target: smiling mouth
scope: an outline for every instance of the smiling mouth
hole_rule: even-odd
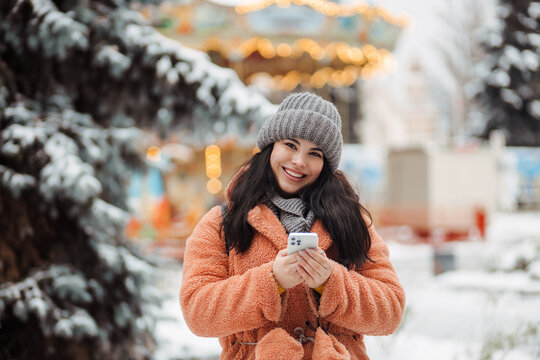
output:
[[[306,177],[306,175],[292,171],[283,167],[284,172],[289,175],[297,179],[301,179],[305,177]]]

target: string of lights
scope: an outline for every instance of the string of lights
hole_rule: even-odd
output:
[[[311,39],[303,38],[296,41],[291,45],[284,43],[274,45],[270,40],[258,37],[251,38],[241,43],[238,47],[232,48],[224,41],[212,36],[202,44],[202,50],[206,52],[215,51],[223,58],[244,60],[257,51],[264,59],[283,58],[299,58],[305,54],[307,54],[318,63],[329,63],[338,60],[345,65],[341,70],[326,65],[313,73],[300,72],[295,70],[290,71],[284,75],[271,76],[270,74],[258,73],[251,75],[246,82],[251,83],[253,79],[262,74],[271,78],[275,88],[288,91],[292,90],[299,84],[306,88],[321,88],[327,84],[334,87],[349,86],[359,78],[368,78],[377,73],[392,72],[396,65],[395,58],[387,49],[378,49],[369,44],[359,47],[350,46],[344,42],[332,42],[324,46]]]
[[[314,40],[307,38],[298,39],[290,45],[286,43],[282,43],[275,45],[268,39],[258,37],[254,37],[241,42],[237,47],[229,47],[227,40],[222,40],[216,37],[210,37],[204,41],[201,47],[202,51],[215,51],[221,54],[225,58],[238,58],[245,59],[255,52],[259,52],[263,58],[268,59],[276,57],[287,57],[298,58],[305,53],[309,54],[314,60],[319,61],[323,60],[330,61],[338,59],[345,64],[361,66],[368,62],[375,66],[383,58],[391,55],[389,51],[385,49],[377,49],[372,44],[367,44],[361,47],[350,46],[344,42],[331,42],[326,45],[322,45]]]
[[[218,145],[213,144],[206,147],[205,152],[205,156],[206,174],[209,179],[207,182],[207,189],[210,193],[215,194],[219,193],[222,188],[222,184],[219,178],[222,174],[221,163],[221,151]]]

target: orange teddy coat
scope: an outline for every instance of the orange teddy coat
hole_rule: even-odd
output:
[[[186,247],[180,301],[185,320],[194,334],[206,337],[218,337],[223,350],[220,359],[269,359],[274,360],[319,359],[323,360],[358,359],[368,359],[362,335],[388,335],[398,328],[402,319],[405,302],[404,291],[388,258],[388,248],[371,225],[370,230],[372,244],[368,255],[374,262],[367,261],[357,270],[350,270],[336,262],[320,298],[303,283],[280,295],[273,275],[272,264],[278,252],[287,247],[287,233],[274,213],[266,205],[258,205],[248,213],[248,222],[256,231],[251,247],[246,253],[238,254],[233,250],[227,255],[223,239],[219,236],[222,219],[220,207],[214,207],[201,220],[188,240]],[[337,254],[331,238],[320,221],[316,220],[310,231],[318,233],[320,248],[327,252],[329,258],[335,259]]]

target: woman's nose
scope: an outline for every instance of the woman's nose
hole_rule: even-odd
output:
[[[295,155],[294,153],[293,160],[292,158],[294,164],[298,166],[305,166],[305,160],[304,155],[299,152],[298,151]]]

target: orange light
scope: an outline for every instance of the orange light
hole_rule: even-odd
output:
[[[206,171],[206,175],[210,178],[218,178],[222,174],[221,165],[221,152],[220,148],[216,145],[210,145],[205,149]]]
[[[366,56],[369,56],[371,53],[376,52],[376,48],[372,45],[371,44],[367,44],[362,47],[362,50]]]
[[[159,162],[161,159],[161,150],[159,147],[155,146],[152,146],[147,149],[147,153],[146,155],[148,160],[154,162]]]
[[[222,184],[220,180],[213,178],[209,180],[208,179],[207,185],[207,187],[206,185],[208,191],[213,194],[216,194],[220,192],[222,188]]]
[[[374,52],[369,53],[367,57],[369,62],[374,65],[376,66],[377,65],[381,62],[381,58],[380,54],[376,51],[372,51]]]
[[[364,57],[362,50],[356,47],[352,47],[350,53],[351,53],[351,57],[353,61],[353,62],[358,63],[362,61]]]
[[[212,178],[216,178],[220,177],[222,172],[220,164],[209,164],[206,169],[206,173],[207,177]]]
[[[259,53],[265,58],[270,58],[274,57],[276,53],[274,48],[270,45],[266,45],[261,48],[259,48]]]
[[[291,55],[292,51],[292,49],[290,45],[283,43],[281,44],[279,44],[276,49],[277,54],[281,57],[287,57]]]
[[[350,60],[349,52],[349,48],[345,43],[341,43],[337,48],[337,54],[341,61],[345,63],[349,62]]]
[[[310,47],[309,52],[310,56],[315,60],[319,60],[323,59],[326,54],[325,53],[323,49],[317,45]]]
[[[207,156],[216,155],[220,156],[220,148],[216,145],[209,145],[205,150],[205,155]]]
[[[330,82],[332,86],[337,87],[341,86],[341,73],[340,71],[336,71],[334,72],[333,72],[330,78]]]

